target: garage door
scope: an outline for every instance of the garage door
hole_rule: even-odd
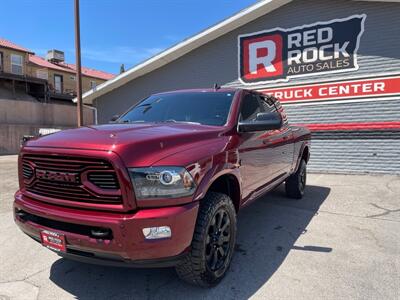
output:
[[[310,163],[310,170],[315,171],[353,173],[381,173],[400,174],[400,100],[390,100],[368,99],[369,101],[344,103],[306,104],[284,104],[285,109],[292,124],[305,124],[313,131],[312,150],[312,157]]]

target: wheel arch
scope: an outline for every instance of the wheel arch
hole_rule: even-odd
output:
[[[296,164],[294,170],[293,168],[293,172],[296,172],[299,167],[301,160],[304,159],[306,163],[308,163],[310,158],[310,148],[309,143],[303,143],[301,147],[298,155],[297,158]]]
[[[231,173],[225,173],[215,178],[209,187],[207,191],[207,192],[210,191],[222,193],[228,195],[231,199],[234,205],[236,212],[238,212],[240,207],[241,199],[241,190],[239,181],[236,176]]]
[[[300,158],[305,160],[306,163],[308,163],[310,156],[310,154],[309,145],[305,145],[302,150]]]
[[[228,195],[232,200],[237,213],[241,205],[241,187],[239,171],[238,169],[230,169],[220,170],[219,172],[215,172],[215,169],[209,171],[207,175],[203,178],[202,182],[201,182],[195,197],[196,200],[201,200],[210,191],[222,193]]]

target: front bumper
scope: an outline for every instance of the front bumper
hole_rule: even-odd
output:
[[[198,202],[194,202],[180,206],[149,209],[145,209],[132,213],[101,212],[56,206],[25,197],[20,191],[15,194],[14,209],[14,218],[16,223],[22,231],[34,239],[40,242],[40,231],[45,230],[54,231],[65,235],[67,247],[67,253],[58,253],[62,256],[89,262],[117,265],[138,266],[167,266],[175,264],[191,245],[198,209]],[[143,227],[170,226],[172,233],[171,238],[155,240],[146,240],[142,232]],[[102,239],[91,236],[87,230],[91,228],[104,228],[110,230],[111,234],[109,238]],[[31,217],[23,218],[23,214]]]

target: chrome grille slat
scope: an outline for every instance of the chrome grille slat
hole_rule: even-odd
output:
[[[115,173],[107,173],[91,172],[93,173],[89,173],[88,177],[89,181],[93,183],[95,185],[103,189],[113,189],[111,190],[119,189],[119,185]]]
[[[49,189],[49,188],[51,189],[63,191],[69,192],[73,191],[78,192],[82,191],[80,187],[73,186],[69,186],[63,185],[65,186],[59,186],[51,185],[40,183],[36,183],[36,186]]]
[[[27,163],[23,163],[22,168],[23,173],[23,177],[26,179],[31,179],[33,175],[33,171],[32,167],[28,164]]]
[[[79,197],[81,198],[66,196],[67,195],[62,195],[62,200],[67,200],[79,202],[94,203],[110,203],[114,204],[116,199],[106,199],[100,198],[102,199],[93,199],[93,197],[91,198]],[[34,190],[32,193],[46,197],[50,198],[54,198],[54,193],[47,193],[43,191],[38,190]],[[61,196],[58,197],[61,199]]]

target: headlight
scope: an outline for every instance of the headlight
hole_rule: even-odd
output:
[[[195,190],[195,184],[189,172],[185,168],[179,167],[151,167],[147,168],[130,168],[129,171],[135,190],[136,199],[173,198],[178,198],[192,195]]]

